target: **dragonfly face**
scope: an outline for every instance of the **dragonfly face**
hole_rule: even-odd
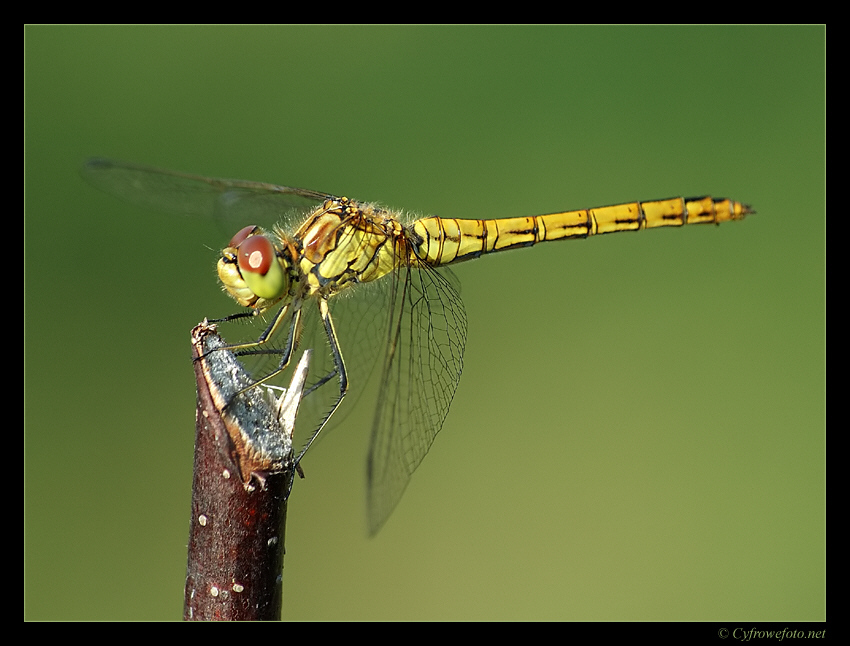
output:
[[[272,241],[256,225],[249,225],[238,232],[223,251],[217,267],[219,278],[226,291],[242,306],[264,311],[288,295],[292,282],[292,264],[283,253],[279,255]]]

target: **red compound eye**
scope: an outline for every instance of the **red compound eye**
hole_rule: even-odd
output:
[[[260,235],[254,235],[246,238],[238,247],[238,262],[240,270],[244,272],[249,272],[261,275],[265,275],[275,260],[275,251],[273,246],[269,240],[265,237]],[[236,235],[241,235],[242,231]]]
[[[243,242],[252,234],[259,228],[255,225],[250,225],[245,227],[235,234],[229,243],[229,247],[237,247]]]

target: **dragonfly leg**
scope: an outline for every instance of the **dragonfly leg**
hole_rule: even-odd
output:
[[[241,354],[283,354],[287,365],[292,351],[291,345],[294,338],[293,330],[300,314],[300,301],[288,303],[280,308],[269,325],[257,341],[239,344],[227,345],[216,348],[201,356],[198,360],[202,359],[213,352],[247,350],[261,346],[268,341],[283,321],[291,307],[295,309],[296,314],[293,315],[293,327],[290,331],[290,336],[285,350],[262,351],[258,350],[236,353],[238,357]],[[255,311],[244,311],[218,319],[212,319],[211,323],[228,322],[244,318],[251,318],[257,315]],[[275,371],[271,376],[278,374],[285,366]]]
[[[245,318],[252,318],[257,315],[256,310],[251,310],[247,311],[240,312],[220,318],[216,319],[210,319],[208,323],[222,323],[240,319]]]
[[[269,325],[256,341],[239,344],[228,345],[220,349],[230,350],[231,351],[255,348],[264,344],[272,337],[285,318],[290,309],[293,311],[293,328],[300,316],[301,306],[301,301],[299,299],[290,302],[280,308],[277,312]],[[254,316],[253,312],[245,312],[229,316],[225,320],[232,320],[250,316]],[[290,332],[290,341],[292,338],[292,332]]]
[[[332,379],[337,375],[337,369],[335,368],[308,388],[304,390],[303,398],[305,398],[310,394],[318,389]]]
[[[321,317],[331,350],[335,369],[311,388],[309,392],[328,382],[334,375],[338,376],[339,386],[339,395],[332,406],[299,454],[295,461],[297,465],[331,417],[340,405],[348,390],[348,378],[343,358],[328,305],[327,300],[321,299],[318,303]]]
[[[275,377],[287,368],[294,353],[297,348],[297,332],[302,312],[299,301],[298,307],[294,310],[286,343],[283,349],[274,348],[266,349],[261,347],[271,336],[278,327],[283,318],[288,306],[283,307],[266,330],[256,342],[227,346],[223,349],[235,350],[235,356],[250,356],[262,354],[272,354],[281,355],[280,361],[276,369],[259,379],[249,386],[240,391],[237,395],[241,394]]]
[[[229,322],[240,319],[247,318],[252,318],[256,315],[256,311],[249,311],[239,312],[222,318],[214,319],[209,319],[208,322],[213,324],[220,323]],[[213,349],[197,357],[194,361],[200,361],[213,353],[223,350],[231,350],[234,346],[222,346]]]

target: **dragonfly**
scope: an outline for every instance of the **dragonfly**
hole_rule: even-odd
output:
[[[387,520],[443,425],[460,380],[468,325],[457,280],[448,266],[484,255],[549,242],[618,232],[696,224],[716,224],[741,219],[755,212],[749,205],[725,198],[679,197],[504,219],[458,219],[433,216],[407,220],[401,212],[327,193],[260,182],[219,179],[105,159],[91,159],[84,166],[83,175],[93,185],[125,200],[168,212],[217,218],[227,223],[246,223],[222,250],[216,267],[222,288],[244,309],[219,321],[262,317],[264,327],[258,337],[225,346],[243,357],[272,358],[271,367],[255,375],[255,386],[270,382],[288,367],[298,348],[324,344],[326,361],[309,392],[324,391],[326,406],[297,457],[296,464],[351,393],[360,393],[371,374],[377,374],[378,388],[369,444],[366,479],[369,533],[374,535]]]

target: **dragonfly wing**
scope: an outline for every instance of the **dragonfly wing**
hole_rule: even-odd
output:
[[[330,196],[321,192],[250,181],[218,179],[105,159],[95,158],[87,161],[82,168],[82,176],[95,187],[130,202],[170,213],[218,218],[262,225],[276,222],[287,215],[287,211],[296,210],[300,213],[321,203]]]
[[[391,279],[396,282],[391,292],[390,321],[379,394],[370,443],[367,471],[368,517],[370,534],[378,531],[398,503],[413,473],[428,451],[446,417],[460,378],[467,326],[466,317],[456,278],[448,269],[436,269],[421,263],[394,271]]]

